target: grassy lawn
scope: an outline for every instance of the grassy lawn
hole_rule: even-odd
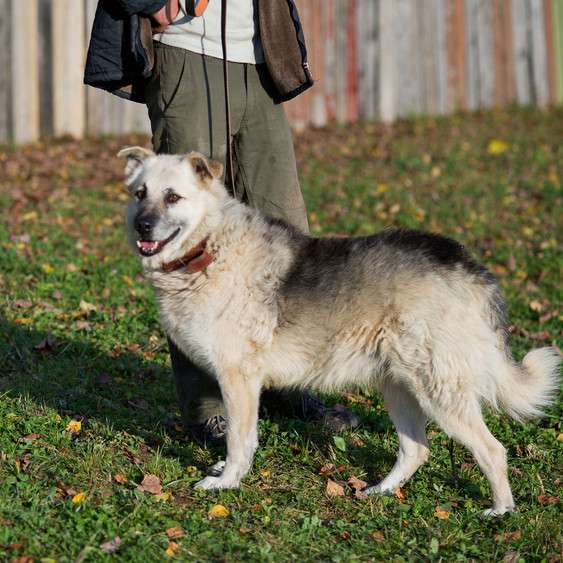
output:
[[[519,512],[494,521],[481,518],[481,511],[489,505],[489,486],[469,453],[430,424],[432,458],[395,497],[358,499],[346,484],[343,497],[326,495],[327,481],[346,482],[351,476],[374,483],[393,465],[397,440],[380,398],[357,391],[326,399],[346,405],[360,415],[363,425],[337,439],[317,424],[269,415],[260,421],[260,445],[252,471],[240,490],[208,494],[192,487],[221,452],[196,446],[182,433],[164,339],[151,288],[141,278],[138,259],[128,250],[123,227],[124,191],[121,184],[122,163],[113,156],[124,144],[149,143],[145,138],[129,138],[82,142],[65,140],[0,151],[1,258],[0,292],[0,560],[5,561],[235,561],[358,561],[449,560],[561,561],[562,400],[541,420],[519,425],[501,414],[486,415],[492,431],[508,448],[510,476]],[[515,111],[400,122],[391,129],[372,123],[305,132],[296,139],[298,160],[313,233],[367,234],[392,224],[431,230],[457,238],[497,274],[510,306],[513,352],[519,359],[530,348],[561,342],[561,235],[563,164],[563,109],[547,112]],[[149,492],[139,486],[147,474],[157,476],[162,489]]]

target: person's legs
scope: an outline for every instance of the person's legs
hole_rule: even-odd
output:
[[[226,153],[226,132],[221,61],[189,52],[183,49],[157,44],[155,69],[146,90],[146,95],[153,136],[154,150],[158,153],[181,154],[195,150],[224,164]],[[219,418],[225,414],[220,389],[214,377],[196,366],[169,340],[171,359],[183,421],[188,428],[205,429],[211,437],[224,435],[225,426]],[[233,122],[237,123],[237,116],[242,115],[245,95],[244,86],[243,65],[230,65],[230,86]],[[214,426],[203,426],[211,421]]]
[[[272,95],[273,86],[264,65],[246,65],[245,79],[246,91],[246,106],[238,132],[234,139],[234,151],[237,164],[235,178],[238,193],[244,192],[250,205],[271,216],[285,220],[305,232],[309,232],[307,214],[298,178],[291,130],[282,104],[274,102]]]

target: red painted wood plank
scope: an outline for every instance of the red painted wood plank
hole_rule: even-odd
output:
[[[464,0],[447,0],[446,9],[446,34],[447,56],[448,109],[452,111],[465,108],[467,104],[466,95],[466,78],[465,45]]]
[[[492,15],[493,47],[495,67],[495,84],[494,101],[495,105],[501,107],[513,101],[515,97],[514,63],[513,48],[511,3],[510,0],[492,0]]]

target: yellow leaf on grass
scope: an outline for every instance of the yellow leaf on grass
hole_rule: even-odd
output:
[[[165,552],[167,556],[171,557],[175,555],[179,550],[180,547],[176,542],[170,541],[167,548]]]
[[[442,520],[445,520],[449,518],[450,512],[442,507],[438,506],[435,511],[434,515],[438,518]]]
[[[502,140],[498,139],[492,139],[489,143],[487,149],[487,153],[494,155],[501,154],[507,151],[509,147],[508,143]]]
[[[80,433],[81,429],[81,421],[77,420],[71,420],[67,425],[65,430],[73,434],[77,434]]]
[[[260,471],[260,475],[265,478],[269,477],[270,475],[270,470],[265,469]]]
[[[32,211],[22,215],[22,219],[23,221],[27,221],[34,220],[38,218],[38,214],[36,211]]]
[[[32,319],[30,318],[23,317],[19,317],[14,320],[15,325],[16,324],[21,325],[27,325],[32,323]]]
[[[75,504],[79,504],[83,502],[86,498],[86,493],[82,492],[75,494],[72,498],[72,503]]]
[[[158,501],[165,502],[171,499],[172,498],[172,494],[169,492],[164,492],[154,495],[154,499]]]
[[[47,263],[43,263],[41,267],[43,271],[44,272],[48,274],[54,272],[54,267],[51,265]]]
[[[383,183],[379,183],[378,185],[377,183],[377,193],[384,193],[388,190],[388,186],[387,185]]]
[[[198,471],[197,467],[193,466],[187,466],[186,471],[190,476],[194,475],[198,473]]]
[[[80,310],[84,313],[88,313],[94,311],[96,311],[97,307],[93,304],[85,301],[86,300],[81,300],[79,306]]]
[[[230,513],[228,509],[224,506],[220,504],[217,504],[212,507],[208,512],[208,516],[211,518],[224,518],[228,517]]]

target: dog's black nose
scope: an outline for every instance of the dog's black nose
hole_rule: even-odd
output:
[[[136,230],[139,234],[144,236],[149,235],[153,228],[153,222],[152,218],[145,215],[146,216],[140,216],[135,219],[135,223],[134,225]]]

